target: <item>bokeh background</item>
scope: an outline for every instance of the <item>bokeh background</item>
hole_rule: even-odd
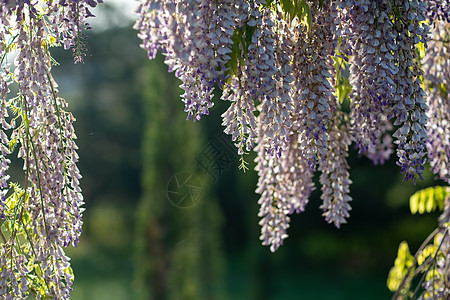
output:
[[[222,134],[221,115],[228,105],[217,97],[210,115],[199,122],[187,121],[179,95],[183,92],[173,74],[169,74],[161,56],[152,61],[148,60],[132,27],[134,1],[106,1],[95,10],[97,18],[91,22],[92,28],[88,33],[88,51],[84,64],[73,65],[71,53],[55,48],[52,55],[61,64],[52,70],[61,94],[68,102],[75,117],[80,159],[79,167],[83,175],[82,186],[85,198],[84,231],[78,248],[67,248],[75,274],[72,299],[99,300],[156,299],[386,299],[392,296],[386,286],[387,275],[394,261],[399,243],[407,239],[413,253],[437,224],[437,214],[414,216],[409,213],[408,198],[418,189],[437,184],[430,173],[417,186],[404,182],[393,158],[383,166],[373,166],[367,159],[359,158],[354,151],[350,153],[352,209],[350,221],[340,229],[326,223],[321,215],[319,190],[312,193],[306,212],[293,216],[288,240],[275,254],[259,242],[258,195],[254,192],[257,180],[252,153],[246,157],[250,168],[245,174],[238,169],[239,159],[228,136]]]

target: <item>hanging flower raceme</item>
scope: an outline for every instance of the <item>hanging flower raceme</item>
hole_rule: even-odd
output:
[[[450,23],[443,21],[436,20],[432,30],[432,34],[428,43],[428,49],[424,58],[423,62],[425,83],[429,88],[427,96],[428,109],[427,114],[428,117],[427,130],[429,137],[427,141],[428,156],[432,170],[437,175],[443,180],[450,184],[450,96],[448,90],[450,86],[450,47],[448,42],[450,37]]]
[[[233,3],[227,0],[209,1],[180,1],[156,0],[143,2],[139,10],[140,19],[135,26],[151,59],[159,48],[166,57],[166,62],[181,80],[185,93],[183,97],[189,117],[198,119],[212,107],[212,90],[214,85],[223,89],[222,99],[229,102],[230,106],[222,116],[225,129],[237,146],[239,155],[243,155],[255,146],[257,169],[259,176],[257,191],[260,195],[261,239],[274,252],[286,238],[291,214],[304,210],[313,187],[312,179],[317,165],[320,175],[325,220],[339,227],[349,216],[351,197],[349,193],[349,167],[346,161],[347,150],[352,140],[360,152],[377,164],[387,162],[396,145],[398,162],[405,179],[415,181],[423,176],[424,164],[429,156],[433,171],[448,181],[448,136],[442,132],[449,132],[447,48],[428,40],[428,21],[441,29],[439,20],[448,20],[448,1],[385,0],[292,1],[241,0]],[[423,74],[418,50],[424,45],[426,51],[425,70]],[[432,89],[427,97],[421,79]],[[427,126],[427,112],[430,122]]]
[[[243,155],[246,151],[250,151],[255,145],[257,137],[257,121],[254,114],[255,108],[253,96],[248,91],[248,83],[245,79],[246,73],[242,73],[238,71],[241,75],[242,80],[237,77],[233,77],[231,83],[227,84],[224,89],[222,95],[222,99],[231,102],[230,106],[226,112],[222,115],[223,119],[222,125],[226,126],[225,133],[230,134],[233,141],[238,149],[238,154]]]
[[[143,40],[142,47],[148,52],[149,58],[153,58],[159,48],[165,56],[170,71],[175,70],[175,74],[182,82],[181,86],[185,92],[182,96],[189,119],[200,120],[203,115],[209,115],[209,110],[213,105],[212,100],[215,83],[222,87],[226,79],[227,63],[230,58],[232,39],[241,8],[232,0],[213,1],[199,0],[189,1],[144,1],[140,6],[137,13],[142,15],[134,27],[140,31],[139,37]]]
[[[330,100],[333,94],[333,88],[328,80],[331,76],[329,61],[331,49],[326,47],[331,37],[330,27],[326,26],[328,24],[314,24],[309,32],[304,25],[299,27],[298,33],[298,37],[296,50],[294,54],[293,73],[295,80],[293,84],[293,96],[296,106],[295,111],[294,126],[300,130],[299,139],[304,152],[305,157],[311,169],[314,169],[320,158],[325,156],[328,150],[328,139],[327,124],[333,112],[330,104]]]
[[[425,93],[422,88],[420,77],[423,73],[418,63],[415,47],[419,42],[427,43],[428,26],[419,22],[425,21],[425,14],[426,8],[424,3],[415,1],[409,3],[409,0],[396,0],[395,4],[399,11],[399,16],[394,22],[394,31],[397,47],[394,53],[394,59],[398,66],[398,71],[393,78],[395,85],[395,90],[393,93],[393,114],[395,118],[394,126],[401,126],[393,135],[396,139],[398,160],[397,164],[401,167],[401,172],[405,174],[404,179],[416,181],[416,175],[423,180],[423,171],[426,160],[426,143],[427,139],[426,124],[426,113],[427,105],[425,101]]]
[[[348,153],[348,147],[351,143],[351,137],[347,125],[346,114],[338,112],[334,117],[329,126],[330,130],[329,134],[330,138],[329,144],[330,148],[325,157],[319,162],[319,170],[321,171],[320,180],[322,192],[321,199],[324,201],[320,208],[324,211],[323,215],[328,223],[332,223],[339,228],[341,224],[346,223],[346,219],[349,218],[349,212],[351,208],[349,203],[352,199],[349,194],[349,188],[351,181],[349,178],[349,166],[346,160]]]
[[[64,45],[65,49],[73,48],[75,62],[81,62],[84,55],[84,45],[82,41],[82,30],[86,29],[86,18],[92,15],[88,9],[102,1],[49,1],[32,3],[25,1],[3,1],[0,5],[1,68],[0,149],[0,217],[2,222],[0,229],[0,299],[24,299],[31,295],[36,298],[69,299],[74,275],[63,249],[70,245],[77,246],[82,229],[83,198],[79,184],[80,174],[76,164],[78,160],[72,114],[66,111],[67,103],[58,96],[57,85],[51,74],[52,59],[49,52],[51,46]],[[7,169],[10,161],[7,157],[14,148],[18,148],[18,157],[23,159],[24,183],[22,187],[8,181]],[[18,96],[11,96],[7,85],[14,80],[18,85]],[[10,64],[8,54],[16,49],[14,64]]]
[[[396,50],[395,37],[393,33],[393,25],[389,18],[392,13],[391,1],[357,1],[356,4],[347,5],[346,10],[350,18],[347,23],[352,33],[348,38],[352,48],[350,82],[353,88],[351,95],[351,121],[352,135],[359,152],[368,156],[376,163],[389,159],[391,141],[386,133],[391,127],[387,117],[391,109],[392,94],[395,84],[392,78],[399,71],[394,61],[394,57],[391,53]]]
[[[289,137],[288,147],[283,151],[281,156],[272,156],[268,155],[263,143],[261,142],[256,146],[257,155],[255,168],[259,175],[258,186],[256,192],[262,195],[259,200],[260,208],[258,215],[261,219],[259,223],[261,227],[261,238],[263,245],[269,245],[272,252],[276,250],[283,244],[283,240],[288,237],[287,230],[289,227],[290,215],[294,213],[299,213],[305,210],[310,194],[314,190],[313,177],[313,172],[304,156],[303,150],[298,136],[298,132],[294,131]]]

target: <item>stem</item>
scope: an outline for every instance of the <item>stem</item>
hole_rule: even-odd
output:
[[[16,35],[12,37],[8,43],[8,44],[5,48],[5,52],[2,57],[1,62],[2,65],[4,61],[4,60],[6,57],[8,52],[7,49],[11,46],[14,41],[18,36],[18,34],[16,34]]]
[[[428,258],[419,266],[418,267],[415,271],[413,277],[414,277],[421,273],[424,268],[429,265],[429,264],[432,260],[433,258],[432,256],[428,256]]]
[[[7,242],[7,241],[0,227],[0,235],[5,245]]]
[[[446,43],[446,44],[450,43],[450,40],[440,39],[429,39],[432,41]]]

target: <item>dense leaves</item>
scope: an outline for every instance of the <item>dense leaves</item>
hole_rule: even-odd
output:
[[[437,299],[447,299],[450,292],[448,281],[450,262],[450,239],[449,235],[450,215],[450,188],[437,186],[421,190],[410,197],[410,209],[413,214],[417,212],[421,213],[434,211],[437,207],[441,211],[443,211],[439,219],[439,225],[427,238],[423,243],[414,256],[410,254],[408,245],[405,241],[400,244],[397,257],[394,264],[389,273],[387,285],[390,290],[396,292],[393,299]],[[413,278],[420,278],[419,282],[415,288]],[[444,208],[443,202],[447,203]]]

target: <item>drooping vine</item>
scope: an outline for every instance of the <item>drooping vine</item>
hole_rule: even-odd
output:
[[[349,166],[346,161],[348,148],[353,141],[357,149],[376,163],[383,163],[395,149],[400,170],[406,180],[423,179],[424,164],[428,161],[435,175],[449,183],[450,138],[449,57],[449,1],[387,0],[215,0],[143,0],[138,11],[139,19],[135,25],[150,60],[161,50],[169,67],[180,78],[187,118],[198,122],[213,106],[213,94],[219,88],[223,90],[222,100],[230,102],[230,108],[222,115],[226,133],[230,134],[242,157],[253,148],[257,154],[258,186],[262,243],[275,251],[288,235],[290,215],[304,211],[313,187],[314,171],[319,171],[325,220],[339,227],[348,218],[351,207]],[[73,116],[66,111],[67,103],[60,96],[50,70],[54,62],[50,54],[51,47],[60,45],[73,51],[75,62],[81,62],[85,54],[83,31],[87,28],[86,18],[92,16],[89,8],[103,1],[85,0],[0,0],[0,126],[0,283],[0,299],[47,298],[67,299],[70,295],[73,273],[63,249],[69,245],[77,245],[82,229],[83,198],[80,190]],[[11,155],[16,150],[24,162],[23,184],[11,182],[8,173]],[[350,111],[343,109],[342,86],[348,82],[353,90],[347,91]],[[335,64],[344,60],[349,66],[350,75],[345,78]],[[13,85],[18,92],[12,96],[9,88]]]
[[[82,62],[85,49],[82,32],[87,28],[86,18],[93,15],[88,10],[102,1],[8,1],[0,1],[1,112],[0,117],[0,189],[0,299],[25,299],[30,295],[37,299],[69,299],[74,276],[64,249],[70,245],[77,246],[82,229],[83,198],[79,181],[81,177],[77,164],[78,158],[73,123],[76,119],[66,110],[67,102],[58,95],[57,85],[52,76],[51,69],[55,62],[51,56],[51,47],[63,45],[65,49],[73,49],[75,63]],[[11,182],[8,172],[10,161],[9,157],[14,151],[24,162],[23,169],[24,177],[19,179],[23,184]],[[18,93],[12,96],[11,85]]]
[[[211,94],[217,86],[223,89],[222,99],[230,102],[229,109],[222,115],[226,133],[230,134],[241,156],[254,148],[257,154],[258,187],[263,244],[275,251],[286,237],[291,213],[303,211],[313,188],[312,177],[317,169],[321,171],[322,207],[326,221],[339,226],[348,218],[351,207],[349,168],[345,158],[352,141],[356,148],[376,164],[383,163],[396,151],[398,164],[405,180],[423,179],[424,164],[429,160],[436,175],[448,182],[449,159],[448,112],[450,107],[447,89],[448,59],[445,45],[433,41],[439,34],[429,32],[446,32],[442,26],[448,29],[449,1],[387,0],[269,0],[213,1],[143,0],[138,11],[139,19],[135,26],[151,59],[159,50],[182,83],[188,119],[199,120],[213,106]],[[341,108],[345,89],[344,101],[350,101],[350,111]],[[200,52],[199,44],[207,48],[207,59]],[[345,75],[341,65],[349,66],[349,76]],[[419,49],[425,49],[427,55],[423,60]],[[218,9],[222,11],[221,18],[214,14]],[[196,32],[196,28],[202,28],[202,33]]]

